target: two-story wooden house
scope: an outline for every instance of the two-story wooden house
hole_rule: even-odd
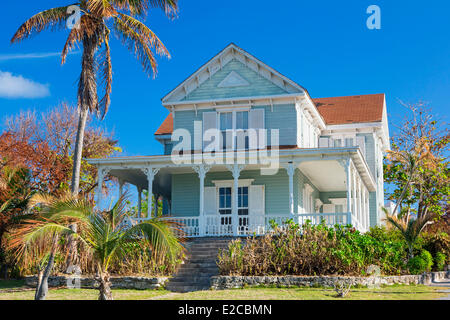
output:
[[[312,223],[351,224],[362,232],[381,222],[383,201],[383,154],[389,147],[389,134],[384,94],[379,94],[326,98],[311,98],[306,90],[234,44],[230,44],[164,97],[161,103],[170,113],[155,134],[155,138],[163,144],[163,155],[97,159],[88,161],[98,167],[99,185],[98,197],[101,201],[103,177],[107,174],[119,178],[121,189],[124,183],[134,184],[138,189],[140,207],[142,190],[146,189],[164,202],[164,213],[183,224],[187,236],[233,236],[263,233],[269,229],[271,219],[280,224],[291,218],[300,224],[309,219]],[[140,219],[147,219],[155,214],[149,198],[148,212],[140,212]]]

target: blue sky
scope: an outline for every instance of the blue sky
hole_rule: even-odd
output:
[[[284,1],[278,3],[264,0],[254,1],[230,0],[226,1],[180,0],[180,13],[178,19],[170,21],[160,11],[152,10],[146,21],[170,50],[173,59],[159,59],[159,74],[155,80],[147,78],[132,55],[115,40],[112,45],[112,57],[114,78],[111,109],[102,124],[115,133],[126,155],[140,155],[161,154],[162,146],[153,139],[153,134],[168,113],[161,105],[160,99],[199,67],[232,41],[278,71],[308,89],[312,97],[322,97],[378,93],[385,93],[391,122],[399,120],[404,111],[398,100],[407,102],[428,101],[439,116],[449,116],[450,86],[450,20],[448,16],[450,5],[448,1],[431,0],[427,2],[398,0],[392,1],[371,0],[339,1]],[[76,103],[76,87],[80,69],[80,54],[72,54],[62,67],[58,55],[64,45],[68,30],[54,33],[46,32],[12,47],[8,41],[23,21],[40,10],[72,2],[57,0],[20,2],[7,1],[2,8],[2,27],[0,31],[0,78],[17,80],[24,98],[11,98],[0,89],[0,118],[28,109],[45,110],[63,101]],[[377,4],[382,13],[381,30],[370,30],[366,28],[367,6]]]

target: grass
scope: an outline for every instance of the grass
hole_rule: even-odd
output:
[[[116,300],[150,300],[154,299],[169,300],[345,300],[342,298],[337,298],[333,289],[319,288],[307,288],[303,287],[291,288],[253,287],[255,288],[250,288],[214,291],[211,290],[186,293],[174,293],[164,290],[135,290],[113,289],[113,295]],[[351,289],[350,294],[344,299],[349,300],[432,300],[449,295],[449,293],[443,293],[439,291],[447,288],[430,287],[422,285],[395,285],[371,289],[367,288],[357,288]],[[9,280],[7,281],[0,281],[0,300],[30,300],[34,298],[34,289],[25,287],[23,281],[17,280]],[[48,296],[48,300],[93,300],[97,299],[98,291],[91,289],[50,289]]]
[[[387,287],[383,287],[378,289],[360,288],[351,290],[349,295],[345,298],[337,298],[334,289],[322,288],[263,288],[259,287],[255,288],[237,289],[218,291],[204,291],[188,293],[181,295],[173,295],[169,299],[202,300],[210,300],[212,299],[225,300],[229,299],[234,300],[345,300],[433,300],[448,295],[448,293],[441,293],[437,291],[444,289],[419,285],[415,286],[397,285]]]

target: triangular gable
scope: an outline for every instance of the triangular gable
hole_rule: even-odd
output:
[[[251,83],[250,79],[246,79],[245,75],[240,74],[239,70],[235,70],[237,63],[239,63],[271,84],[271,86],[278,88],[277,93],[272,94],[287,94],[298,93],[302,94],[306,92],[302,87],[279,73],[234,44],[230,44],[224,49],[179,85],[162,99],[163,104],[170,104],[170,102],[188,101],[192,101],[195,95],[190,94],[210,80],[219,72],[228,66],[231,70],[225,75],[221,74],[222,82],[233,70],[243,79],[249,83],[251,88]],[[230,68],[229,63],[234,63],[234,68]],[[261,91],[259,95],[263,95],[265,91]],[[271,90],[265,95],[271,95]],[[220,80],[215,87],[220,84]],[[240,88],[238,86],[230,88]],[[223,96],[219,92],[218,96]],[[237,97],[234,93],[232,97]],[[213,99],[215,97],[207,97]]]
[[[215,73],[212,77],[204,82],[199,86],[185,96],[181,101],[200,101],[218,99],[241,97],[250,97],[288,94],[289,92],[270,81],[236,59],[232,59],[220,70]]]

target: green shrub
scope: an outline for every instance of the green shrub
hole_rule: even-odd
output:
[[[420,256],[426,263],[426,271],[429,272],[430,272],[432,267],[434,263],[433,262],[433,258],[430,252],[426,250],[422,250],[420,254]]]
[[[426,271],[426,261],[419,256],[415,256],[408,261],[407,265],[410,273],[413,274],[420,274]]]
[[[420,254],[420,255],[414,257],[409,260],[407,265],[409,270],[411,274],[420,274],[422,273],[431,271],[431,267],[433,266],[433,259],[430,253],[426,250],[422,250]]]
[[[432,256],[436,257],[437,253],[443,253],[446,257],[446,262],[444,263],[450,264],[450,237],[448,233],[442,232],[437,232],[435,233],[423,233],[421,237],[422,239],[422,248],[430,252]]]
[[[446,255],[440,252],[437,252],[435,256],[435,265],[436,271],[443,271],[446,263],[447,258]]]
[[[247,275],[251,276],[266,275],[364,275],[369,266],[374,265],[379,266],[383,274],[399,274],[406,269],[406,249],[404,241],[398,240],[396,235],[383,229],[373,229],[371,233],[365,235],[360,233],[350,226],[341,226],[337,225],[332,229],[323,224],[315,226],[308,223],[301,226],[291,222],[281,228],[273,224],[274,232],[260,237],[248,238],[244,244],[238,240],[230,243],[228,249],[223,251],[219,254],[218,265],[222,275]]]

